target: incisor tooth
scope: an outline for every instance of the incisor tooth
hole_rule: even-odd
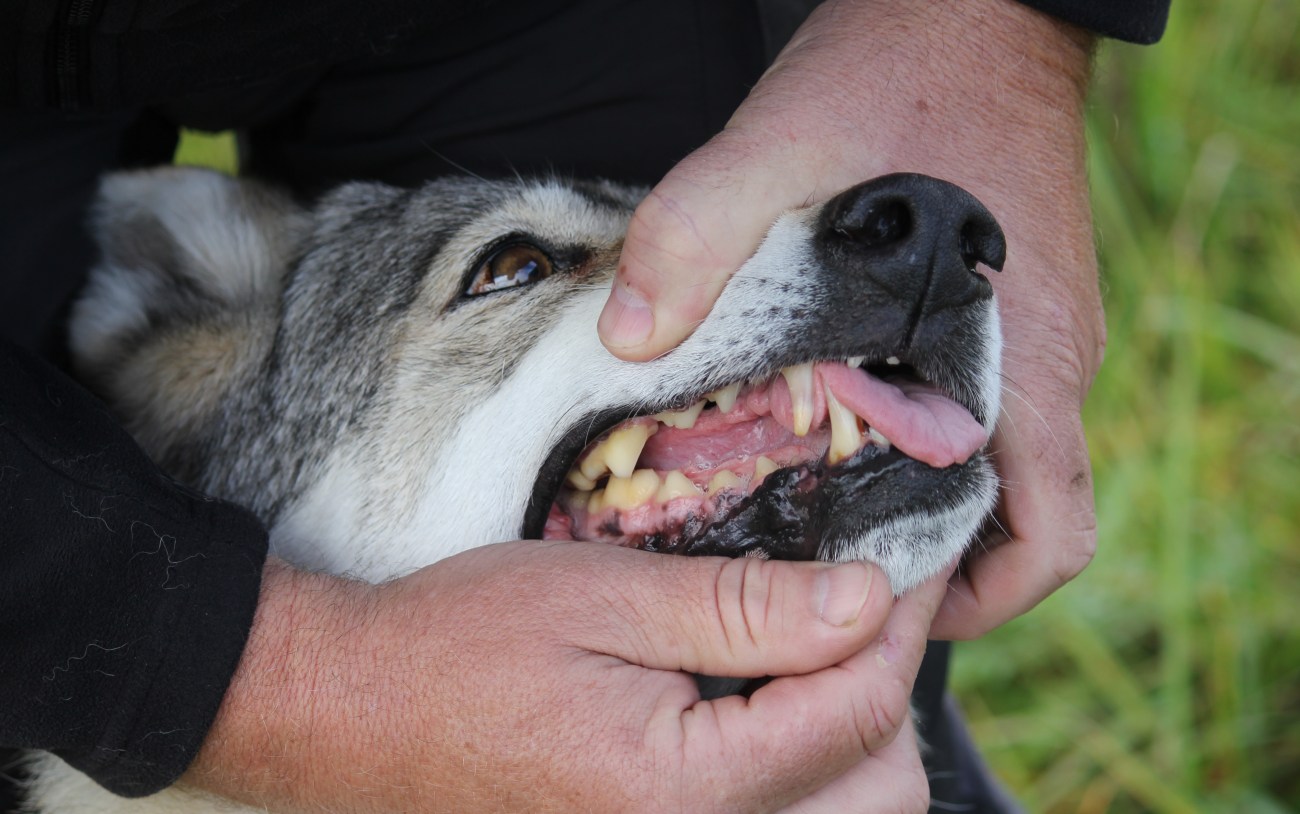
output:
[[[580,474],[592,482],[597,481],[608,471],[620,477],[629,477],[632,473],[648,438],[658,431],[658,425],[649,423],[640,423],[617,429],[587,455],[579,465]]]
[[[600,490],[592,491],[588,499],[587,508],[588,514],[593,515],[600,513],[604,507],[604,500],[605,490]]]
[[[776,462],[766,456],[759,456],[755,464],[754,476],[756,480],[760,481],[764,479],[773,472],[780,468]]]
[[[707,494],[711,496],[725,489],[734,489],[743,487],[744,483],[736,474],[728,470],[719,470],[711,479],[708,485]]]
[[[895,356],[891,356],[885,360],[887,365],[893,366],[897,366],[901,363],[899,358]]]
[[[701,399],[684,410],[657,413],[654,417],[660,422],[668,426],[680,429],[691,429],[695,424],[705,405],[705,401]]]
[[[607,483],[604,493],[604,506],[624,510],[636,508],[650,501],[659,489],[660,483],[657,473],[651,469],[636,470],[630,477],[612,476]]]
[[[862,446],[862,436],[858,426],[858,417],[836,399],[830,389],[826,386],[825,390],[828,412],[831,425],[831,440],[827,455],[828,463],[834,465],[852,456]]]
[[[866,356],[855,356],[847,359],[846,362],[847,366],[851,368],[860,368],[865,360]]]
[[[806,435],[810,429],[814,406],[813,401],[813,385],[814,379],[812,362],[783,368],[781,372],[788,385],[792,404],[793,422],[793,430],[796,435],[801,437]]]
[[[682,497],[699,497],[703,495],[703,491],[697,486],[679,470],[672,470],[665,474],[655,497],[656,502],[663,503]]]
[[[877,445],[888,451],[892,446],[891,442],[881,433],[873,427],[868,429],[868,434],[872,442]]]
[[[741,382],[736,382],[732,384],[708,394],[706,398],[714,402],[717,406],[720,412],[724,414],[729,413],[735,406],[741,386]]]

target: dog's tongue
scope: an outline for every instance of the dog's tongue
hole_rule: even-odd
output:
[[[938,469],[965,462],[987,442],[988,436],[984,428],[967,409],[934,388],[919,382],[886,382],[862,370],[837,363],[820,363],[815,366],[816,390],[826,385],[840,403],[851,410],[908,456]],[[789,406],[789,390],[779,377],[774,386],[782,392],[773,394],[773,412],[777,413]]]

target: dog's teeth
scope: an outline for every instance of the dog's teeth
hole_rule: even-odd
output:
[[[887,451],[892,448],[891,442],[881,433],[873,427],[868,429],[868,435],[873,443]]]
[[[660,480],[656,472],[651,469],[636,470],[630,477],[613,476],[608,480],[604,493],[603,507],[623,510],[630,510],[646,504],[655,496],[660,486]]]
[[[604,499],[605,495],[605,489],[593,490],[588,497],[587,508],[588,515],[595,515],[599,513],[603,510],[605,503]]]
[[[720,412],[724,414],[728,413],[735,407],[741,387],[740,381],[732,384],[708,394],[706,398],[714,402],[717,406]]]
[[[592,491],[595,487],[596,481],[585,476],[577,467],[569,471],[566,476],[567,483],[576,490],[587,492]]]
[[[893,366],[897,366],[901,364],[900,359],[895,356],[891,356],[885,360],[887,365]]]
[[[582,460],[578,467],[581,475],[593,483],[609,472],[620,477],[630,477],[648,438],[659,430],[657,424],[645,422],[619,428],[614,431]]]
[[[813,392],[814,375],[812,362],[783,368],[781,372],[787,383],[789,389],[792,405],[793,432],[800,437],[807,435],[810,429],[814,409]]]
[[[828,412],[831,425],[831,441],[827,456],[828,461],[832,466],[849,458],[862,446],[862,435],[859,429],[857,416],[835,398],[829,387],[825,387]]]
[[[684,410],[658,413],[653,417],[665,425],[679,429],[692,429],[705,405],[705,400],[701,399]]]
[[[738,489],[744,487],[744,481],[734,473],[728,470],[719,470],[711,479],[708,484],[707,493],[710,497],[721,491],[728,489]]]
[[[860,368],[865,361],[866,357],[864,356],[855,356],[847,359],[846,362],[847,366],[851,368]]]
[[[759,456],[755,464],[754,476],[755,480],[760,482],[773,472],[780,468],[776,462],[766,456]]]
[[[666,503],[674,499],[685,497],[700,497],[704,492],[679,470],[671,470],[664,475],[660,486],[655,497],[657,503]]]

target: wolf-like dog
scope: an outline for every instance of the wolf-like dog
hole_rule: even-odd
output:
[[[113,176],[104,181],[94,226],[103,257],[73,315],[72,340],[77,363],[151,455],[171,474],[204,491],[248,505],[270,527],[272,552],[298,566],[381,582],[474,546],[521,538],[580,539],[679,554],[875,561],[900,594],[951,563],[968,545],[993,507],[998,483],[985,448],[999,411],[1001,339],[993,289],[976,264],[1000,269],[1006,247],[994,218],[968,192],[915,174],[886,176],[845,191],[824,204],[784,213],[754,255],[731,279],[709,315],[679,347],[647,363],[620,362],[601,347],[594,327],[611,283],[629,217],[645,191],[599,181],[444,179],[411,191],[373,183],[347,184],[309,206],[260,184],[199,170],[167,169]],[[180,786],[138,801],[113,797],[51,756],[36,761],[31,805],[42,812],[212,812],[238,809]]]

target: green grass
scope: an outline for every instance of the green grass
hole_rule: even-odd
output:
[[[1109,43],[1103,51],[1091,106],[1090,162],[1109,331],[1108,357],[1085,411],[1096,475],[1100,551],[1090,569],[1032,613],[959,650],[954,682],[987,757],[1032,812],[1270,812],[1300,809],[1300,354],[1300,4],[1262,0],[1229,4],[1178,0],[1164,42],[1149,50]]]
[[[958,652],[954,683],[987,758],[1032,812],[1280,812],[1300,810],[1300,5],[1291,0],[1176,0],[1167,36],[1153,49],[1110,44],[1103,49],[1090,113],[1091,170],[1110,339],[1108,357],[1085,411],[1095,465],[1100,548],[1092,567],[1036,610]],[[230,137],[187,136],[180,159],[234,170]]]

